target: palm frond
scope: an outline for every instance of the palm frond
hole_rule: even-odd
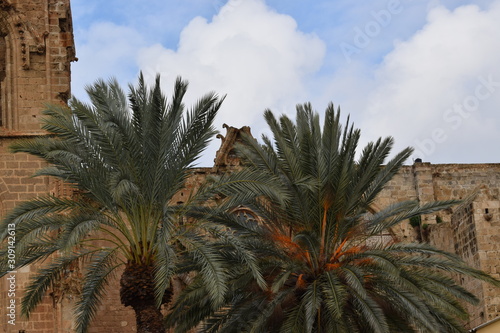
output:
[[[25,295],[22,300],[21,307],[22,314],[29,318],[30,313],[35,309],[37,305],[41,302],[42,298],[50,286],[61,278],[65,274],[65,270],[76,263],[83,258],[90,255],[93,251],[83,251],[85,252],[74,253],[61,257],[53,259],[48,265],[38,270],[36,274],[31,278],[29,283],[25,290]]]
[[[102,300],[105,287],[109,284],[109,279],[115,271],[121,264],[116,262],[115,258],[116,256],[115,249],[102,249],[92,256],[88,265],[86,265],[87,270],[84,277],[81,297],[75,305],[76,325],[76,331],[79,333],[83,333],[87,332],[88,326],[97,313],[98,307]]]
[[[225,268],[224,262],[216,250],[210,247],[207,247],[203,239],[191,236],[192,237],[185,237],[181,240],[187,248],[190,255],[199,268],[199,272],[200,276],[207,287],[208,292],[210,296],[213,307],[217,307],[223,302],[227,287],[226,283],[227,279],[227,271]]]
[[[84,297],[77,305],[77,326],[79,332],[85,332],[95,314],[110,275],[124,262],[131,267],[145,268],[148,274],[144,277],[154,297],[146,296],[146,303],[155,297],[158,309],[172,277],[184,270],[191,271],[200,270],[199,277],[209,288],[210,301],[215,305],[221,303],[227,290],[226,282],[229,277],[224,255],[218,252],[220,246],[234,249],[244,244],[234,239],[225,243],[208,242],[195,222],[186,229],[183,224],[190,205],[199,202],[193,199],[184,207],[169,207],[174,196],[184,185],[190,169],[215,133],[213,122],[223,100],[214,93],[206,94],[187,111],[183,102],[188,83],[180,78],[176,80],[173,97],[170,101],[161,92],[159,75],[152,86],[148,87],[141,72],[137,86],[130,86],[128,97],[115,79],[99,80],[85,88],[91,103],[85,103],[75,98],[70,99],[69,106],[47,105],[43,113],[42,127],[48,135],[18,141],[11,146],[12,152],[23,152],[39,157],[47,165],[34,176],[51,176],[70,186],[74,194],[71,198],[40,197],[18,205],[0,224],[0,237],[4,241],[0,248],[0,254],[9,253],[5,241],[10,229],[16,228],[16,268],[47,259],[52,260],[33,281],[26,299],[26,312],[31,311],[51,284],[72,261],[79,261],[87,254],[90,259],[82,262],[82,267],[87,273],[82,281]],[[253,267],[253,276],[262,281],[258,274],[255,256],[249,249],[241,249],[236,257]],[[0,260],[1,275],[7,272],[7,260]],[[190,258],[185,267],[178,266]]]
[[[220,205],[215,209],[195,210],[192,216],[223,225],[238,237],[237,247],[251,250],[258,254],[249,261],[238,262],[233,256],[225,255],[236,265],[254,265],[269,286],[267,290],[256,289],[259,274],[237,288],[239,297],[234,297],[231,286],[223,305],[216,312],[205,312],[208,332],[233,332],[236,328],[246,332],[280,331],[285,332],[366,332],[415,331],[417,326],[428,332],[434,329],[457,331],[457,321],[466,314],[459,300],[474,304],[475,297],[446,276],[448,272],[462,274],[498,285],[495,279],[466,265],[455,255],[440,251],[426,244],[372,244],[366,240],[414,216],[430,214],[459,203],[452,200],[421,204],[416,201],[406,201],[393,204],[377,212],[373,212],[371,206],[388,183],[400,170],[413,149],[406,148],[389,158],[394,144],[393,137],[381,138],[367,144],[358,155],[360,132],[349,120],[341,126],[339,110],[328,104],[322,128],[317,114],[308,102],[298,106],[295,122],[285,115],[277,117],[269,110],[264,111],[264,117],[272,133],[272,138],[262,137],[263,145],[245,135],[236,148],[245,168],[214,180],[201,197],[208,200],[216,192]],[[246,226],[230,213],[243,208],[252,210],[258,217],[259,226]],[[259,309],[252,309],[248,297],[260,300]],[[222,241],[221,253],[230,248]],[[241,329],[236,323],[243,320],[247,325]],[[263,315],[260,309],[274,309]],[[206,304],[207,298],[194,305]],[[268,320],[269,313],[274,317]]]

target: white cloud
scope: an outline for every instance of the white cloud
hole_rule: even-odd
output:
[[[228,95],[216,123],[219,129],[224,121],[233,126],[250,125],[256,137],[264,130],[262,112],[266,108],[293,116],[295,104],[310,100],[320,113],[330,100],[341,105],[345,116],[349,113],[363,133],[362,140],[374,139],[382,135],[393,135],[399,148],[410,145],[427,151],[421,157],[432,162],[479,162],[496,161],[500,152],[500,145],[495,144],[500,138],[498,107],[500,103],[500,68],[497,63],[500,55],[500,4],[499,0],[375,1],[369,5],[343,1],[331,2],[321,1],[303,10],[305,4],[268,2],[293,15],[307,31],[316,31],[324,41],[312,34],[302,32],[292,16],[280,14],[266,5],[264,0],[237,0],[212,2],[219,12],[209,20],[192,15],[207,15],[207,11],[191,5],[201,0],[190,0],[188,7],[179,8],[172,18],[170,5],[151,7],[148,16],[135,10],[132,17],[129,9],[111,13],[101,9],[102,17],[117,23],[93,23],[88,30],[75,30],[78,63],[73,64],[73,93],[82,97],[82,87],[100,77],[116,76],[123,85],[136,82],[136,74],[140,68],[151,79],[157,73],[162,74],[163,88],[170,95],[175,77],[179,75],[191,82],[186,104],[210,90]],[[354,44],[357,28],[364,30],[374,22],[381,12],[389,10],[389,3],[399,3],[399,10],[392,15],[389,23],[380,24],[380,32],[370,38],[370,43],[347,61],[339,48],[341,42]],[[487,98],[478,99],[477,110],[459,113],[455,107],[473,102],[482,80],[490,80],[494,90]],[[210,165],[219,142],[215,142],[210,151],[206,153],[203,165]],[[119,20],[125,12],[126,20]],[[152,45],[151,40],[161,44]]]
[[[109,22],[99,22],[91,25],[88,30],[76,29],[75,36],[78,42],[76,47],[78,62],[72,64],[72,93],[80,99],[86,99],[86,95],[83,90],[83,87],[94,82],[99,78],[108,79],[106,78],[115,77],[120,80],[125,88],[128,82],[135,82],[137,73],[136,64],[137,53],[144,44],[143,39],[137,31],[131,28],[114,24]]]
[[[430,10],[427,24],[406,42],[400,42],[385,58],[378,70],[372,83],[373,89],[367,100],[366,112],[361,127],[369,132],[368,136],[393,135],[399,143],[398,149],[408,145],[414,146],[421,157],[434,163],[446,161],[467,162],[489,162],[497,160],[500,155],[500,146],[496,144],[500,139],[498,108],[500,104],[500,68],[497,63],[500,56],[500,40],[497,35],[500,30],[500,2],[498,1],[487,10],[481,10],[475,5],[463,6],[451,11],[443,7],[437,7]]]
[[[150,79],[157,73],[161,74],[165,91],[171,91],[174,78],[179,75],[190,82],[189,96],[196,98],[210,90],[227,96],[218,118],[218,128],[224,122],[232,126],[252,125],[255,134],[259,133],[259,123],[265,108],[270,108],[278,112],[285,110],[293,112],[295,103],[302,102],[307,94],[304,80],[320,68],[325,51],[324,43],[317,36],[299,31],[296,23],[292,17],[275,12],[259,0],[232,0],[220,9],[219,13],[209,21],[201,17],[196,17],[183,29],[177,50],[168,49],[160,45],[155,45],[141,50],[139,58],[139,66]]]

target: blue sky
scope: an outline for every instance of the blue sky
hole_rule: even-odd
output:
[[[85,99],[84,86],[99,78],[115,77],[124,85],[135,82],[140,69],[151,80],[157,72],[161,74],[164,90],[169,94],[175,79],[179,75],[189,81],[188,104],[210,90],[227,96],[215,125],[224,133],[222,123],[237,127],[249,125],[255,137],[267,132],[261,115],[266,108],[293,117],[296,103],[310,102],[321,114],[330,101],[340,106],[344,116],[350,115],[362,132],[362,145],[381,136],[394,136],[397,150],[412,145],[416,150],[414,156],[433,163],[478,163],[499,162],[500,152],[500,0],[382,0],[363,1],[209,0],[126,0],[72,0],[72,10],[77,56],[80,60],[72,65],[72,92],[79,98]],[[204,166],[210,166],[219,142],[215,140],[200,162]]]

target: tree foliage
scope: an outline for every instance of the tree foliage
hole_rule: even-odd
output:
[[[137,87],[129,86],[128,98],[115,79],[108,82],[100,80],[87,88],[90,104],[72,97],[69,107],[50,105],[44,110],[43,129],[49,134],[38,137],[21,140],[12,145],[12,151],[31,154],[47,162],[47,167],[37,172],[36,176],[49,176],[58,179],[76,193],[70,197],[41,196],[18,205],[0,224],[0,235],[5,241],[10,225],[16,229],[16,267],[8,267],[6,259],[7,243],[2,243],[0,272],[5,273],[16,268],[37,263],[38,268],[27,287],[22,303],[22,313],[28,317],[47,291],[70,271],[79,268],[83,273],[81,293],[75,308],[77,332],[85,332],[96,313],[111,277],[121,273],[121,299],[123,304],[132,306],[137,314],[138,332],[164,332],[160,305],[169,302],[172,291],[171,279],[182,270],[179,266],[186,258],[190,259],[189,270],[194,270],[207,284],[211,301],[215,303],[221,300],[226,288],[226,276],[223,258],[208,238],[211,232],[209,224],[185,223],[184,213],[193,200],[180,205],[171,202],[174,195],[183,188],[190,169],[215,133],[213,122],[223,100],[213,93],[208,93],[188,109],[182,102],[189,84],[180,78],[176,80],[172,97],[168,101],[161,91],[159,75],[151,88],[147,86],[141,73]]]
[[[252,248],[260,265],[262,280],[255,280],[244,265],[232,265],[226,304],[214,310],[204,306],[207,302],[206,285],[194,284],[185,290],[169,318],[170,325],[178,325],[180,333],[202,320],[205,332],[415,332],[465,332],[462,322],[467,316],[463,302],[478,303],[476,297],[455,283],[448,273],[464,274],[499,286],[500,282],[477,270],[470,268],[456,256],[439,250],[425,243],[381,242],[379,235],[405,220],[438,211],[453,205],[456,201],[442,201],[422,205],[415,201],[401,201],[377,211],[373,209],[374,201],[412,152],[410,147],[391,155],[392,137],[381,138],[357,151],[361,132],[348,122],[343,127],[340,122],[340,111],[329,105],[325,113],[323,126],[310,104],[298,105],[295,122],[284,115],[278,118],[269,110],[264,113],[273,138],[263,136],[263,146],[249,136],[239,148],[240,157],[245,161],[245,169],[222,177],[213,186],[225,199],[218,212],[212,212],[211,220],[225,225],[239,235],[246,247]],[[233,213],[242,207],[252,210],[260,222],[255,225]]]

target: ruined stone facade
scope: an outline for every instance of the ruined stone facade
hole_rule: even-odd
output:
[[[39,118],[44,103],[66,103],[70,93],[70,63],[76,60],[74,47],[69,0],[0,0],[0,219],[19,202],[40,194],[52,193],[63,196],[71,195],[64,186],[47,178],[31,178],[31,174],[44,165],[39,161],[22,153],[14,155],[8,152],[8,146],[17,138],[45,134],[40,131]],[[500,164],[462,165],[453,164],[437,165],[426,163],[416,163],[411,166],[405,166],[388,185],[376,202],[374,209],[381,208],[396,201],[413,199],[424,203],[436,200],[464,199],[476,190],[477,194],[459,207],[422,218],[422,229],[418,232],[406,222],[392,230],[391,237],[403,241],[413,241],[424,228],[425,239],[440,248],[459,255],[471,265],[500,279]],[[63,283],[48,290],[43,302],[28,320],[20,318],[20,301],[23,290],[34,267],[28,267],[15,272],[15,293],[11,292],[11,280],[0,279],[0,332],[52,333],[73,332],[71,307],[78,292],[77,283],[81,276],[77,270],[68,273],[68,277]],[[135,319],[133,311],[120,305],[118,280],[115,287],[111,285],[89,333],[130,333],[135,331]],[[209,174],[224,172],[240,165],[232,152],[233,143],[238,140],[241,132],[250,133],[249,128],[237,129],[225,126],[227,133],[221,138],[221,148],[216,155],[214,167],[194,169],[183,190],[176,195],[173,202],[182,203]],[[482,299],[480,306],[470,308],[471,318],[470,329],[500,316],[500,291],[477,281],[457,277],[462,284]],[[16,305],[14,326],[9,323],[11,310],[7,307],[14,301]]]
[[[76,59],[75,54],[69,0],[0,0],[0,213],[2,217],[18,203],[41,193],[53,192],[55,188],[48,178],[30,178],[34,171],[42,167],[42,163],[34,158],[23,154],[9,154],[8,147],[14,139],[42,134],[40,130],[40,113],[44,103],[66,103],[70,93],[70,63]],[[15,273],[15,282],[2,278],[0,282],[0,332],[37,332],[44,333],[63,332],[54,327],[67,327],[61,308],[61,304],[55,302],[55,298],[47,296],[28,322],[20,320],[20,298],[29,276],[30,268],[25,268]],[[15,310],[7,307],[15,304]]]
[[[427,241],[439,248],[448,252],[457,254],[471,266],[482,270],[500,280],[500,164],[444,164],[416,163],[412,166],[405,166],[388,185],[377,200],[377,204],[381,207],[396,201],[415,199],[423,203],[439,200],[465,200],[462,204],[436,214],[422,217],[422,227]],[[500,290],[482,282],[464,277],[456,277],[461,284],[482,300],[478,306],[468,306],[470,321],[466,326],[473,328],[500,316]],[[401,241],[417,239],[416,231],[406,222],[393,229],[394,236]]]

